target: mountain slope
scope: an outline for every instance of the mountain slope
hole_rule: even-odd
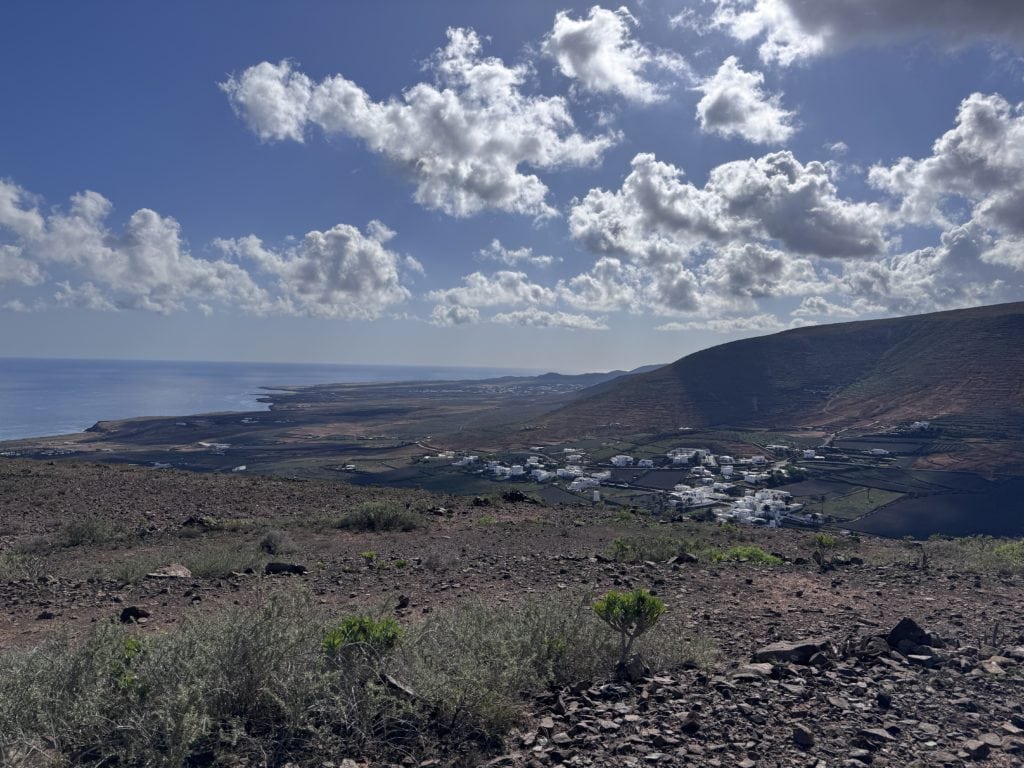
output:
[[[809,327],[728,343],[689,355],[669,365],[647,373],[627,376],[583,392],[568,406],[546,415],[538,426],[559,433],[614,429],[661,430],[679,427],[737,426],[750,427],[811,426],[859,426],[947,416],[964,417],[1010,427],[1024,420],[1024,302],[898,318]]]

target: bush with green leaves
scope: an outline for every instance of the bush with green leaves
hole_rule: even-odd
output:
[[[328,655],[341,656],[347,651],[356,649],[361,652],[382,655],[392,650],[397,644],[401,636],[400,627],[394,619],[388,617],[377,619],[367,615],[348,616],[324,635],[323,648]]]
[[[631,654],[633,645],[637,638],[652,628],[666,611],[666,606],[660,599],[642,588],[626,593],[613,590],[608,592],[593,604],[594,613],[620,636],[619,665],[625,664]]]
[[[821,532],[815,534],[813,541],[816,549],[823,550],[833,550],[837,548],[838,544],[838,539],[834,536]]]
[[[711,556],[712,562],[735,562],[774,566],[782,564],[782,560],[778,557],[768,553],[758,546],[752,545],[739,545],[724,551],[712,551]]]
[[[400,628],[395,620],[359,614],[329,623],[309,595],[288,593],[265,596],[257,607],[233,609],[218,617],[194,617],[163,633],[141,636],[137,628],[105,623],[72,644],[61,639],[30,650],[0,650],[0,765],[28,765],[29,755],[48,754],[56,766],[108,765],[171,768],[195,764],[319,764],[324,754],[357,754],[385,763],[441,757],[443,763],[477,764],[488,749],[498,747],[510,728],[523,720],[534,697],[551,686],[593,681],[611,673],[619,654],[615,639],[591,609],[590,597],[564,595],[503,607],[474,603],[437,611],[410,627]],[[654,630],[639,641],[638,648],[660,636],[653,648],[676,655],[659,657],[666,669],[683,662],[688,649],[678,638]]]
[[[398,531],[409,532],[427,526],[422,515],[396,503],[380,501],[363,503],[343,516],[335,523],[335,527],[342,529],[377,532],[384,531]]]
[[[664,562],[674,557],[678,557],[688,553],[693,554],[706,549],[706,545],[699,541],[673,536],[659,536],[657,537],[619,537],[613,540],[609,548],[609,556],[617,562],[630,563],[635,563],[647,561],[658,562]]]

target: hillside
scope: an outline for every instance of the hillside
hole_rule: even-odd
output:
[[[828,428],[865,427],[877,428],[914,420],[948,419],[952,423],[973,425],[975,433],[1020,433],[1024,418],[1024,360],[1018,342],[1024,335],[1024,302],[914,316],[809,327],[733,342],[697,352],[651,372],[625,377],[584,392],[572,403],[537,420],[537,426],[556,434],[589,432],[724,426],[755,428],[811,426]]]

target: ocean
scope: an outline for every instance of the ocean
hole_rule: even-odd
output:
[[[404,366],[114,360],[79,360],[0,357],[0,441],[79,432],[101,420],[148,416],[176,416],[208,412],[267,410],[267,405],[257,402],[263,388],[331,383],[358,383],[419,380],[478,379],[509,375],[535,375],[541,371],[489,368]]]

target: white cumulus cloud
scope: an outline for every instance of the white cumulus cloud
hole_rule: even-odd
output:
[[[500,324],[547,328],[563,328],[579,330],[607,330],[608,326],[603,319],[597,319],[581,314],[576,314],[559,311],[547,311],[532,307],[528,309],[497,314],[492,317],[491,321]]]
[[[525,247],[514,249],[507,248],[497,239],[493,239],[489,246],[479,250],[480,257],[485,260],[497,261],[512,267],[522,264],[526,264],[540,268],[550,267],[556,260],[554,257],[546,255],[536,255],[531,248]]]
[[[222,249],[252,262],[259,271],[275,278],[279,300],[288,311],[323,317],[372,319],[380,316],[387,307],[405,301],[411,294],[401,283],[400,268],[404,260],[384,246],[395,234],[375,220],[367,226],[365,235],[352,225],[339,224],[326,231],[310,231],[297,245],[279,250],[269,249],[255,236],[217,242]]]
[[[451,288],[432,291],[427,295],[428,299],[446,304],[467,307],[485,307],[507,305],[551,304],[555,298],[554,291],[544,286],[531,282],[525,273],[505,270],[488,276],[478,271],[463,277],[463,285]]]
[[[235,111],[252,131],[263,140],[303,140],[307,126],[318,126],[325,134],[349,136],[362,141],[370,151],[382,155],[406,172],[416,183],[415,200],[423,206],[463,218],[489,208],[540,217],[556,214],[547,199],[548,188],[537,175],[524,171],[524,167],[542,170],[594,164],[616,139],[610,135],[587,137],[577,131],[564,98],[529,95],[522,90],[529,71],[525,65],[508,67],[500,59],[481,57],[481,40],[472,29],[448,29],[448,42],[429,63],[437,82],[416,84],[394,99],[376,102],[359,86],[339,74],[315,83],[289,61],[260,63],[220,84]]]
[[[649,263],[688,260],[693,252],[708,245],[760,240],[775,244],[789,252],[822,257],[856,258],[877,255],[884,249],[887,215],[883,206],[841,199],[826,166],[818,162],[802,164],[787,150],[754,159],[729,162],[713,169],[704,188],[682,181],[683,170],[642,153],[632,160],[632,169],[617,192],[594,188],[570,212],[571,235],[599,253],[625,254],[638,261]]]
[[[30,203],[31,197],[11,183],[0,182],[0,228],[14,233],[20,261],[30,260],[37,268],[29,273],[34,280],[41,275],[41,265],[59,265],[86,282],[76,288],[65,282],[57,296],[59,302],[96,308],[141,309],[165,313],[183,309],[192,302],[214,302],[258,309],[264,305],[268,297],[239,265],[223,260],[212,261],[194,257],[188,250],[177,221],[144,207],[131,215],[120,231],[112,230],[106,223],[112,212],[112,203],[97,192],[87,191],[73,196],[68,211],[56,211],[44,216]]]
[[[11,245],[0,245],[0,284],[7,282],[18,283],[30,286],[37,285],[43,281],[43,271],[37,263],[23,257],[21,248]]]
[[[703,81],[696,89],[704,93],[697,106],[697,115],[702,130],[707,133],[713,133],[726,137],[740,137],[752,143],[767,144],[780,144],[786,142],[794,133],[793,119],[794,113],[782,108],[780,94],[770,95],[763,90],[764,76],[761,72],[747,72],[741,68],[735,56],[729,56],[714,75]]]
[[[599,93],[613,93],[633,102],[648,104],[664,100],[667,96],[666,84],[657,82],[652,76],[659,71],[675,76],[689,71],[679,54],[655,50],[643,45],[632,37],[632,30],[638,23],[625,6],[613,11],[594,5],[586,18],[573,19],[565,10],[558,13],[551,31],[543,43],[543,52],[555,61],[562,74],[576,81],[584,90]]]

